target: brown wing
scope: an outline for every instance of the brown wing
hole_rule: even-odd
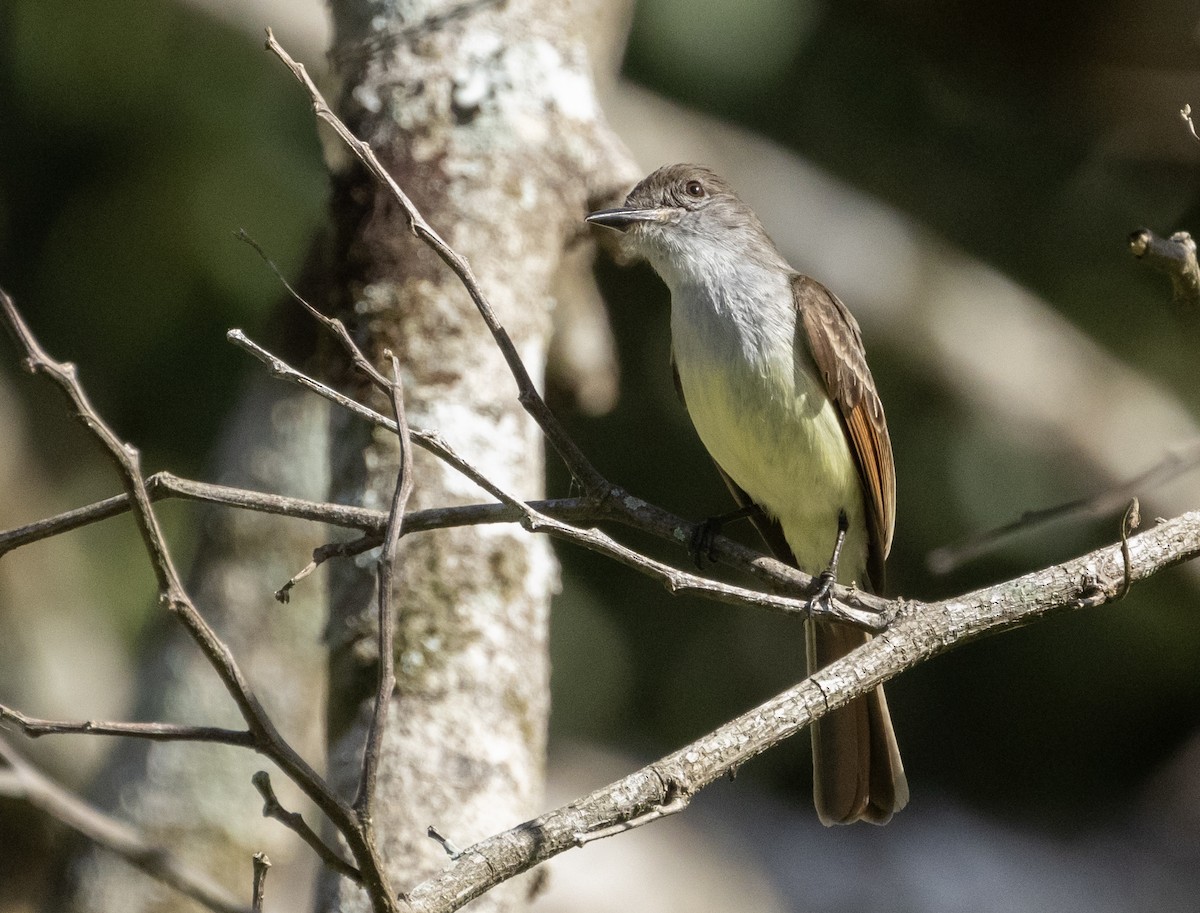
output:
[[[870,533],[869,577],[876,590],[882,590],[884,561],[890,551],[895,521],[895,474],[891,445],[882,406],[866,361],[859,327],[845,305],[831,292],[813,279],[798,274],[793,281],[794,300],[801,319],[797,330],[803,329],[809,349],[829,395],[841,413],[862,480]]]

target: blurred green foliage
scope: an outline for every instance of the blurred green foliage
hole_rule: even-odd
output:
[[[321,215],[326,180],[311,115],[254,38],[229,29],[186,7],[160,0],[115,0],[78,4],[9,0],[0,13],[0,275],[52,353],[79,362],[92,397],[117,428],[144,448],[150,469],[168,465],[184,473],[200,471],[247,360],[223,340],[229,326],[261,331],[279,294],[278,284],[251,250],[231,236],[240,227],[253,234],[285,271],[293,275]],[[61,428],[55,423],[37,423],[47,453],[66,462],[59,471],[68,472],[75,457],[51,445]]]

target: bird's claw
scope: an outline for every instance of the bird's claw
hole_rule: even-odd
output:
[[[807,610],[810,616],[830,611],[833,588],[836,582],[836,570],[829,568],[813,578],[813,590],[807,601]]]
[[[710,517],[695,524],[692,531],[688,548],[688,552],[698,569],[703,569],[705,557],[711,563],[715,560],[713,553],[716,536],[720,533],[724,520],[719,517]]]

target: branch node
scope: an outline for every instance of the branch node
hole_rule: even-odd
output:
[[[439,843],[448,856],[452,861],[456,860],[462,856],[463,850],[459,848],[448,838],[441,834],[434,825],[430,825],[427,830],[427,835],[432,839]]]
[[[262,913],[265,896],[265,885],[267,873],[272,864],[265,852],[258,852],[253,855],[253,873],[252,910],[256,913]]]
[[[1140,524],[1140,507],[1138,499],[1134,497],[1129,502],[1121,523],[1121,548],[1124,574],[1121,588],[1116,598],[1123,599],[1128,593],[1132,584],[1132,560],[1128,541],[1131,534]]]
[[[600,827],[590,831],[577,832],[574,836],[574,844],[579,848],[590,842],[621,833],[683,811],[690,804],[691,792],[686,786],[673,777],[666,777],[663,800],[643,813],[611,825]]]
[[[274,791],[268,772],[259,770],[252,777],[252,783],[264,800],[262,816],[275,819],[301,837],[330,868],[360,885],[364,882],[358,868],[343,859],[321,839],[304,820],[300,813],[288,811],[279,801]]]
[[[1101,585],[1098,578],[1092,572],[1086,572],[1081,579],[1079,596],[1071,604],[1073,608],[1080,609],[1097,607],[1107,601],[1108,593]]]

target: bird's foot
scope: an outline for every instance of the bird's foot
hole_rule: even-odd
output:
[[[758,508],[752,504],[727,513],[706,518],[696,523],[690,537],[688,551],[698,569],[703,569],[706,557],[710,564],[714,562],[713,550],[716,538],[727,523],[753,515]]]
[[[848,518],[844,509],[839,511],[837,535],[829,563],[825,570],[813,578],[813,590],[807,602],[807,608],[810,616],[816,611],[823,610],[827,611],[831,608],[830,603],[833,588],[837,580],[837,569],[848,528]]]

